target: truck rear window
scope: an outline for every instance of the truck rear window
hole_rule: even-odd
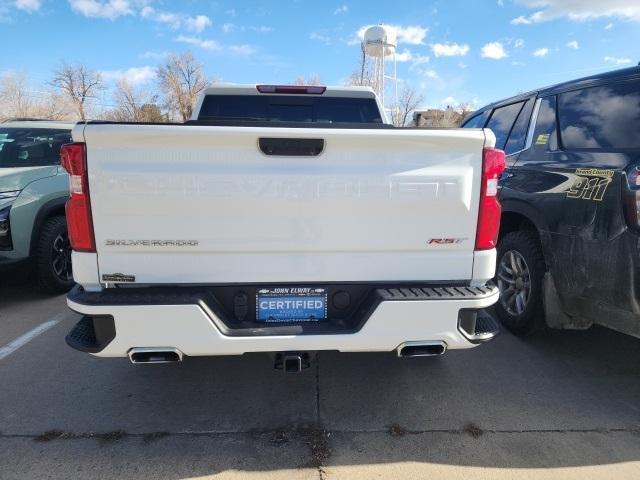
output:
[[[382,120],[376,101],[372,98],[355,98],[323,97],[280,94],[276,95],[207,95],[200,110],[198,120],[224,120],[265,121],[282,122],[323,123],[370,123],[381,124]]]

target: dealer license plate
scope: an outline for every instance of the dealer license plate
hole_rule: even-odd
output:
[[[322,321],[327,319],[327,290],[323,288],[299,287],[258,288],[256,296],[256,319],[260,322],[299,322]]]

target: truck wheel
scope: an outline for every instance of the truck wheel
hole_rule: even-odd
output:
[[[528,231],[516,231],[505,235],[500,241],[497,251],[496,279],[500,292],[500,297],[495,306],[495,310],[503,325],[514,334],[521,336],[530,335],[544,330],[546,326],[544,318],[543,297],[543,280],[546,268],[539,241],[535,233]]]
[[[42,225],[36,247],[36,273],[39,289],[52,293],[60,293],[68,291],[74,284],[71,265],[71,249],[67,232],[66,218],[59,216],[47,219]]]

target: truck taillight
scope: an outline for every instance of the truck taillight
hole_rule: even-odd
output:
[[[640,228],[640,171],[638,167],[634,167],[626,173],[627,181],[627,188],[624,190],[625,202],[624,208],[626,220],[628,225],[636,230]]]
[[[72,249],[77,251],[90,252],[96,252],[88,187],[88,179],[85,146],[84,142],[63,145],[60,152],[62,165],[69,174],[70,197],[66,205],[66,214],[69,238]]]
[[[502,150],[491,148],[484,148],[483,153],[483,164],[481,189],[477,230],[475,250],[488,250],[496,247],[500,224],[501,210],[501,206],[497,196],[498,192],[498,181],[505,168],[505,154]]]

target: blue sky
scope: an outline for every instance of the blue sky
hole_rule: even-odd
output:
[[[49,79],[52,70],[60,61],[81,62],[103,73],[110,82],[124,75],[140,85],[153,85],[154,70],[167,52],[191,51],[205,66],[208,75],[221,77],[224,81],[243,83],[290,83],[299,75],[318,74],[325,84],[341,84],[357,67],[359,55],[358,33],[364,26],[380,23],[391,25],[398,34],[398,77],[421,91],[424,106],[440,106],[448,103],[473,102],[478,106],[522,91],[589,74],[637,64],[640,59],[640,0],[461,0],[439,1],[411,0],[396,1],[360,0],[311,1],[301,0],[262,1],[60,0],[0,0],[0,42],[4,46],[0,62],[0,72],[18,70],[28,74],[34,90]]]

